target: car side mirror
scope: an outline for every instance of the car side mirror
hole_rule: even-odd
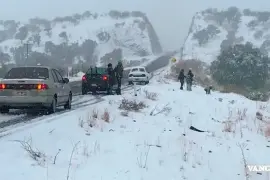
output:
[[[66,84],[69,83],[69,79],[67,78],[63,78],[63,82]]]

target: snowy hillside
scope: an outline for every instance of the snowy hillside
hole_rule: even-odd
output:
[[[42,64],[72,65],[70,64],[85,63],[92,64],[96,63],[101,64],[109,62],[114,62],[120,59],[126,59],[151,56],[162,52],[161,46],[158,38],[151,24],[146,15],[139,11],[129,12],[125,12],[111,11],[105,14],[98,14],[87,11],[82,14],[77,14],[65,17],[57,17],[52,20],[41,19],[39,18],[30,19],[28,23],[12,21],[0,21],[0,39],[1,61],[6,63],[14,62],[18,64],[35,64],[39,62]],[[26,63],[27,53],[27,47],[29,51],[29,56]]]
[[[269,53],[270,51],[270,12],[259,12],[248,10],[250,9],[241,10],[235,7],[231,7],[226,10],[208,9],[204,11],[196,13],[197,14],[193,17],[188,36],[184,44],[183,49],[183,59],[198,59],[207,63],[212,62],[219,54],[221,49],[225,48],[233,44],[243,44],[247,42],[251,42],[254,46],[260,48],[262,52]]]
[[[132,91],[125,91],[122,96],[110,96],[102,97],[103,102],[59,115],[55,116],[49,116],[41,121],[18,128],[14,128],[5,132],[6,136],[0,137],[0,170],[1,168],[0,179],[11,180],[21,179],[34,180],[72,179],[83,180],[110,180],[114,179],[123,180],[136,180],[140,179],[149,180],[181,179],[190,180],[244,180],[247,175],[254,180],[267,179],[267,173],[261,172],[260,173],[245,171],[245,165],[258,165],[269,164],[270,160],[268,154],[270,145],[268,139],[270,135],[269,120],[269,104],[254,102],[234,94],[222,94],[214,91],[211,95],[206,95],[201,87],[195,87],[192,92],[180,91],[178,83],[159,77],[148,85],[141,88],[138,92],[138,96],[134,97]],[[206,132],[199,132],[192,130],[192,126]]]

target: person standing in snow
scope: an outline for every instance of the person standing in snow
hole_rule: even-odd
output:
[[[109,74],[108,89],[107,94],[111,95],[112,93],[112,87],[114,83],[114,73],[115,73],[111,63],[109,63],[107,68],[108,76]]]
[[[180,85],[181,83],[180,90],[183,90],[184,81],[186,77],[184,74],[184,69],[181,69],[180,74],[179,72],[178,80],[180,80]]]
[[[114,71],[115,73],[118,86],[118,91],[120,95],[121,93],[121,82],[123,75],[123,66],[121,61],[119,61],[117,65],[114,69]]]
[[[192,91],[192,85],[194,74],[193,74],[191,69],[190,68],[186,77],[187,91]]]

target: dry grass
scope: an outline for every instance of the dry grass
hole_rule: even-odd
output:
[[[79,127],[83,128],[84,126],[84,119],[81,117],[79,117],[78,122]]]
[[[146,90],[142,91],[144,92],[146,98],[150,100],[156,101],[158,96],[158,94],[154,92],[150,92]]]
[[[101,119],[108,123],[110,122],[110,114],[108,110],[106,109],[105,109],[101,117]]]
[[[270,136],[270,123],[267,123],[265,129],[264,128],[264,133],[265,137],[269,138]]]
[[[146,106],[144,102],[140,101],[138,102],[135,100],[122,99],[120,106],[119,104],[119,109],[121,109],[127,111],[137,111],[135,112],[142,110],[140,109],[144,109]]]
[[[224,122],[224,127],[223,132],[234,132],[233,127],[233,122],[231,121],[228,121]]]
[[[97,110],[93,109],[91,113],[88,113],[87,117],[87,121],[86,121],[89,127],[93,127],[96,126],[98,118],[99,113],[98,112]]]
[[[95,109],[93,109],[92,112],[92,118],[97,119],[98,117],[98,111]]]

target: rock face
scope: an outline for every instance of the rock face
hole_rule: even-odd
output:
[[[0,59],[2,64],[14,63],[18,65],[29,65],[39,63],[43,65],[54,65],[58,66],[79,64],[98,65],[103,65],[109,62],[116,63],[119,59],[140,58],[151,56],[161,53],[162,49],[156,33],[153,27],[145,14],[138,11],[128,12],[110,11],[109,13],[99,14],[87,11],[82,14],[75,14],[71,16],[61,17],[57,17],[53,20],[49,20],[37,18],[31,19],[27,23],[17,22],[13,20],[5,21],[0,21]]]
[[[248,9],[241,10],[236,7],[231,7],[225,10],[209,9],[204,11],[196,13],[194,17],[187,37],[183,47],[182,55],[182,59],[197,59],[203,61],[207,63],[211,63],[219,55],[220,51],[227,48],[228,46],[236,44],[244,44],[248,42],[252,43],[256,47],[260,48],[263,53],[269,54],[270,50],[270,12],[262,12],[252,11]]]

